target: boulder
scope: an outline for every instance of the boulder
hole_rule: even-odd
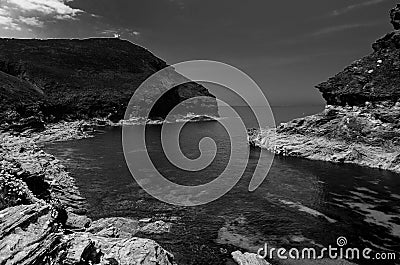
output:
[[[91,219],[84,215],[80,215],[73,213],[67,213],[68,217],[66,221],[65,226],[66,228],[80,230],[84,230],[89,227],[92,221],[91,220]]]
[[[237,263],[239,265],[271,265],[266,260],[258,257],[257,254],[251,253],[243,253],[239,251],[236,251],[231,253],[232,257]]]
[[[162,247],[152,240],[134,237],[130,238],[110,238],[98,236],[88,233],[75,233],[67,238],[68,242],[68,246],[63,264],[67,265],[88,264],[131,265],[131,264],[156,265],[166,265],[173,264],[173,255],[166,251]]]

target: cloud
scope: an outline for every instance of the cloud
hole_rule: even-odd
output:
[[[78,13],[82,12],[81,10],[72,8],[65,3],[71,2],[71,0],[6,0],[5,2],[9,4],[19,8],[23,12],[36,12],[41,13],[44,15],[50,15],[57,16],[62,15],[60,16],[67,15],[73,17],[77,15]]]
[[[45,22],[57,20],[75,20],[79,14],[84,12],[82,10],[71,7],[67,4],[73,0],[0,0],[0,28],[8,30],[21,30],[21,28],[44,27]]]
[[[340,25],[329,27],[324,28],[319,30],[315,32],[310,34],[310,36],[316,37],[319,36],[333,33],[353,29],[371,26],[378,24],[376,23],[367,23],[361,24],[348,24]]]
[[[0,27],[6,30],[15,30],[20,31],[21,29],[21,28],[18,24],[14,23],[12,18],[1,15],[0,16]]]
[[[343,8],[339,9],[333,11],[331,15],[334,16],[338,16],[349,12],[356,9],[361,8],[368,6],[375,5],[383,2],[387,0],[368,0],[360,3],[349,5]]]
[[[43,27],[44,23],[43,21],[39,21],[36,17],[22,17],[20,16],[18,20],[23,23],[30,26]]]

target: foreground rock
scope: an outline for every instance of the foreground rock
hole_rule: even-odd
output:
[[[152,240],[132,237],[130,233],[120,234],[117,238],[103,234],[103,236],[94,234],[88,231],[72,233],[65,233],[65,218],[64,213],[47,204],[32,204],[6,208],[0,212],[0,264],[68,264],[72,265],[79,264],[164,264],[166,265],[173,264],[173,256]],[[106,219],[98,222],[107,222]]]
[[[63,264],[68,264],[72,265],[77,264],[104,264],[117,265],[143,264],[166,265],[173,264],[173,256],[152,240],[134,237],[126,238],[109,238],[98,236],[88,233],[77,233],[66,237],[68,244],[65,257]]]
[[[290,156],[341,163],[351,163],[376,168],[394,171],[400,174],[400,91],[399,87],[400,79],[400,30],[395,30],[377,41],[373,45],[373,53],[355,62],[327,81],[317,86],[322,93],[328,105],[322,113],[303,118],[296,119],[292,121],[281,125],[277,129],[249,130],[249,145],[265,148],[279,155]],[[399,5],[391,11],[391,21],[395,28],[398,29],[399,14]]]
[[[233,259],[240,265],[271,265],[264,259],[262,259],[257,256],[257,254],[251,253],[246,253],[248,252],[243,253],[239,251],[236,251],[232,253],[232,255]]]

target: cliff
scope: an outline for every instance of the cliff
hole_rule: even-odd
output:
[[[400,63],[399,59],[400,55],[400,31],[396,30],[386,35],[382,38],[378,40],[372,45],[374,52],[356,61],[347,67],[342,71],[327,81],[317,85],[327,103],[331,105],[362,105],[368,102],[388,101],[397,102],[400,97],[400,91],[398,85],[400,82]]]
[[[387,34],[372,45],[373,53],[364,57],[348,66],[344,70],[328,80],[316,86],[321,92],[327,103],[331,105],[362,105],[366,102],[388,101],[397,102],[400,97],[400,91],[399,87],[400,81],[400,23],[400,4],[390,11],[390,18],[395,30]]]
[[[279,155],[288,156],[293,156],[339,163],[352,163],[360,165],[400,172],[400,34],[399,27],[400,5],[398,5],[390,11],[391,22],[396,29],[378,40],[372,45],[373,49],[372,53],[356,61],[339,73],[325,82],[316,86],[320,90],[328,105],[322,113],[294,120],[280,125],[276,129],[250,130],[249,135],[250,144],[266,148]]]
[[[47,40],[27,39],[0,39],[0,81],[2,113],[0,117],[0,125],[18,123],[20,119],[33,117],[44,122],[97,118],[107,118],[113,121],[118,121],[124,117],[125,110],[132,95],[139,85],[152,74],[166,67],[166,63],[147,50],[128,41],[115,38],[79,39],[51,39]],[[182,101],[195,96],[212,96],[207,89],[200,85],[192,82],[176,87],[160,100],[162,108],[155,108],[150,115],[154,117],[164,117],[171,108]],[[203,104],[201,108],[195,110],[196,114],[218,115],[216,100],[211,99]]]

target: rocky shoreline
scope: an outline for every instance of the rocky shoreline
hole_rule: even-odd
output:
[[[338,163],[347,163],[392,171],[400,174],[400,129],[398,125],[382,118],[390,119],[400,115],[400,103],[394,104],[385,102],[376,107],[353,107],[327,106],[322,113],[298,119],[282,124],[276,129],[249,130],[249,141],[251,145],[267,149],[277,155],[288,156]]]
[[[144,235],[164,234],[170,231],[172,224],[160,220],[155,222],[150,218],[135,219],[118,217],[104,218],[94,221],[86,216],[86,201],[79,192],[74,180],[60,161],[52,155],[45,152],[40,148],[41,144],[56,141],[65,141],[92,137],[96,127],[113,126],[119,125],[108,121],[95,119],[88,121],[62,122],[54,124],[47,124],[45,131],[36,131],[29,129],[21,133],[9,131],[0,133],[1,180],[0,193],[0,264],[64,264],[69,265],[110,264],[176,264],[173,255],[153,240],[149,239],[136,237],[137,234]],[[231,258],[239,264],[270,264],[263,260],[259,260],[255,254],[234,251]]]
[[[72,178],[58,159],[40,149],[39,145],[44,142],[86,138],[91,136],[87,131],[91,131],[94,123],[78,121],[48,125],[46,130],[42,132],[31,132],[27,131],[23,133],[4,132],[0,135],[1,141],[1,180],[0,194],[1,198],[0,225],[0,264],[174,264],[173,255],[164,249],[153,240],[134,237],[138,233],[147,234],[168,232],[170,225],[161,221],[153,222],[149,220],[135,220],[123,218],[110,218],[102,219],[92,222],[86,215],[86,201],[80,194]]]

